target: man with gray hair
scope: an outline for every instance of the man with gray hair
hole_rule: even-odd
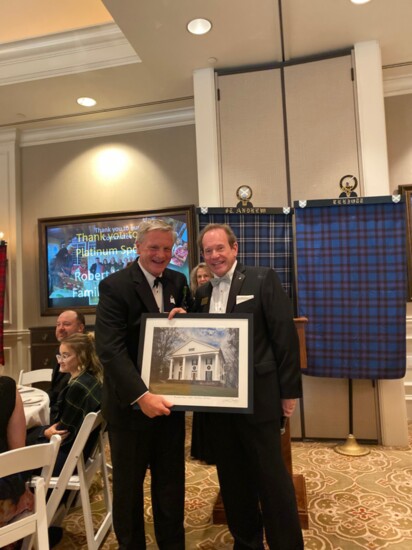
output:
[[[184,441],[185,435],[184,412],[171,412],[172,403],[163,396],[151,394],[142,379],[137,361],[141,317],[143,313],[172,312],[185,312],[180,307],[188,290],[186,279],[183,274],[167,269],[176,237],[172,227],[162,220],[150,219],[142,222],[139,226],[136,239],[136,246],[139,257],[132,265],[105,278],[99,285],[100,298],[97,309],[95,330],[96,348],[104,369],[102,412],[108,424],[113,470],[113,512],[114,528],[121,550],[142,550],[146,549],[144,522],[143,482],[149,463],[151,474],[151,490],[156,540],[160,550],[184,550]]]

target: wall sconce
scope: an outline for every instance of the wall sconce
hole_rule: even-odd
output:
[[[5,246],[7,244],[5,240],[4,239],[4,233],[0,231],[0,246]]]

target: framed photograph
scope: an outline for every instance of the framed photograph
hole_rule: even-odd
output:
[[[253,412],[252,373],[252,314],[196,314],[178,315],[171,320],[167,320],[167,314],[143,314],[141,324],[139,358],[142,378],[151,392],[165,396],[174,404],[173,410],[249,413]]]
[[[190,271],[198,259],[195,229],[195,207],[192,205],[152,211],[110,213],[42,219],[38,220],[40,273],[41,315],[55,315],[66,309],[74,309],[90,314],[94,313],[99,299],[98,285],[101,280],[114,272],[124,268],[136,259],[137,255],[135,246],[136,232],[141,222],[146,219],[159,218],[172,225],[177,235],[169,268],[185,273],[188,283]]]
[[[404,196],[405,200],[406,222],[407,233],[406,238],[407,260],[408,282],[408,290],[407,288],[408,301],[412,301],[412,184],[410,185],[400,185],[398,189],[399,189],[400,194]]]

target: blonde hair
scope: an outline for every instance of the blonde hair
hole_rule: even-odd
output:
[[[80,333],[76,333],[61,340],[59,344],[64,344],[71,348],[79,361],[82,371],[86,371],[93,375],[99,382],[103,383],[103,371],[102,366],[96,352],[94,344],[94,334],[90,333],[84,334]]]
[[[193,268],[190,274],[190,287],[193,294],[195,294],[196,291],[199,285],[198,286],[197,277],[197,273],[200,268],[204,269],[205,270],[209,273],[211,279],[213,275],[208,265],[204,262],[200,262],[198,265]]]

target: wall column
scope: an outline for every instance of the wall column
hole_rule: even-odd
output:
[[[4,234],[4,239],[7,243],[7,255],[6,292],[4,324],[5,366],[2,372],[17,379],[20,368],[29,369],[28,352],[24,352],[23,339],[28,334],[23,334],[23,293],[22,270],[21,201],[19,135],[16,129],[0,131],[0,192],[1,196],[0,207],[0,229]]]
[[[380,48],[377,41],[371,41],[354,44],[355,58],[358,112],[359,118],[359,133],[361,153],[360,163],[362,171],[365,196],[377,196],[391,194],[389,177],[384,102],[382,66]],[[379,418],[381,430],[382,444],[386,446],[408,446],[408,431],[404,379],[398,380],[378,380],[378,400]]]
[[[198,182],[199,206],[219,207],[223,203],[221,198],[218,141],[217,116],[215,81],[214,69],[198,69],[193,72],[194,92],[195,117],[197,160]]]
[[[361,153],[360,164],[365,196],[377,196],[390,194],[385,117],[382,65],[380,47],[376,40],[354,44],[356,76],[356,88],[359,123],[359,134]]]

